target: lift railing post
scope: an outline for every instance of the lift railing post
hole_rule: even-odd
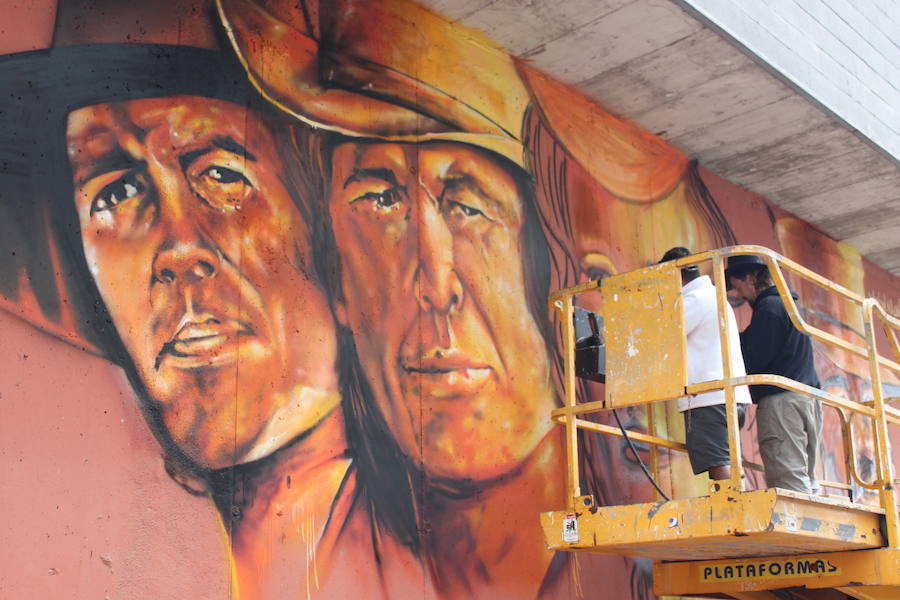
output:
[[[900,546],[900,523],[898,523],[898,511],[896,503],[896,493],[887,418],[881,380],[873,317],[873,300],[867,297],[863,302],[864,323],[873,396],[874,420],[874,429],[877,452],[877,460],[882,486],[880,492],[881,505],[885,512],[888,546],[896,548]]]
[[[732,351],[729,330],[728,312],[730,308],[727,302],[725,278],[724,274],[723,255],[718,254],[713,257],[713,270],[716,292],[719,331],[722,362],[722,378],[725,382],[724,391],[726,403],[726,419],[729,442],[729,452],[731,475],[730,485],[732,489],[742,491],[743,487],[743,467],[741,457],[741,444],[738,420],[736,399],[734,385],[730,383],[733,376],[732,367]]]
[[[656,403],[644,404],[648,423],[648,430],[652,436],[658,436],[657,426],[658,426],[655,412],[656,410]],[[649,444],[650,458],[650,471],[655,481],[659,482],[659,452],[657,444]],[[657,500],[663,500],[662,496],[658,490],[654,490],[655,496]]]
[[[567,461],[567,512],[574,512],[577,498],[581,496],[576,418],[576,380],[574,368],[575,358],[574,348],[575,334],[573,316],[573,295],[565,294],[562,299],[561,314],[563,333],[565,406],[567,410],[565,416],[565,442]]]

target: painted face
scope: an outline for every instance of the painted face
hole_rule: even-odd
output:
[[[216,468],[260,458],[312,427],[337,405],[335,329],[326,301],[311,267],[306,225],[285,185],[284,167],[269,126],[255,113],[232,103],[197,97],[171,97],[92,106],[70,113],[67,134],[83,245],[88,265],[153,407],[159,410],[169,437],[199,465]]]
[[[688,200],[684,184],[680,184],[666,196],[654,202],[632,202],[616,198],[598,184],[575,163],[570,163],[566,173],[566,187],[576,255],[581,271],[581,281],[597,279],[655,264],[666,250],[675,246],[684,246],[697,251],[716,247],[716,237],[699,212]],[[579,306],[602,313],[602,302],[598,293],[579,296]]]
[[[546,348],[526,301],[522,254],[524,212],[517,183],[510,171],[484,151],[459,143],[407,144],[379,143],[365,144],[345,143],[334,150],[330,208],[342,269],[343,309],[338,312],[355,335],[360,363],[373,389],[375,401],[402,450],[434,477],[483,480],[502,475],[520,463],[549,431],[553,401]]]

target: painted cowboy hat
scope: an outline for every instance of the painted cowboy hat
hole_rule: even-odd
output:
[[[523,129],[529,105],[538,107],[557,139],[599,183],[616,196],[634,202],[658,201],[672,191],[684,176],[688,162],[684,154],[636,125],[614,116],[586,96],[517,59],[480,32],[457,24],[411,1],[333,0],[319,4],[318,19],[306,17],[313,14],[305,3],[292,0],[269,0],[263,5],[252,0],[217,0],[220,15],[232,45],[261,93],[291,115],[312,126],[356,137],[418,142],[436,140],[465,142],[493,151],[527,169]]]
[[[667,196],[684,179],[689,163],[687,156],[658,136],[642,129],[632,122],[615,116],[601,106],[593,99],[531,66],[524,60],[517,60],[517,67],[533,98],[533,104],[556,139],[590,176],[616,197],[632,202],[648,203],[657,201]]]
[[[508,53],[479,32],[462,27],[415,3],[403,0],[382,3],[369,0],[336,0],[320,3],[316,22],[306,18],[309,10],[301,11],[296,2],[270,1],[265,7],[249,0],[217,0],[220,16],[234,49],[260,92],[273,103],[307,125],[351,136],[403,142],[457,141],[488,149],[523,167],[522,123],[530,98]]]

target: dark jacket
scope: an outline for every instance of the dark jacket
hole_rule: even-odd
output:
[[[814,387],[820,387],[820,382],[814,366],[812,345],[809,336],[796,329],[791,321],[775,285],[761,292],[752,304],[753,313],[750,324],[740,335],[742,352],[747,374],[769,374],[780,375]],[[766,396],[785,391],[779,387],[767,385],[750,386],[750,392],[754,403]],[[798,296],[791,291],[792,296],[796,302]]]

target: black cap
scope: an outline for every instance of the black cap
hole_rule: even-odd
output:
[[[732,289],[729,280],[732,277],[742,277],[751,272],[760,270],[768,267],[761,257],[754,255],[736,255],[728,257],[727,262],[727,266],[724,273],[728,290]]]

